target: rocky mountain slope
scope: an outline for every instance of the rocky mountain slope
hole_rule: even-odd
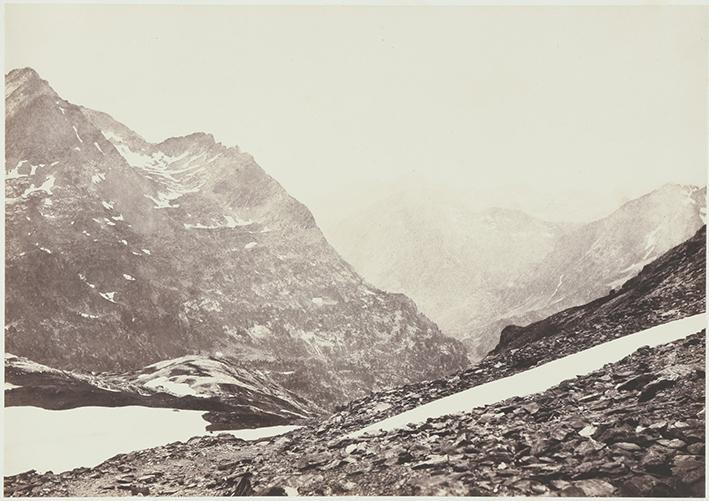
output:
[[[107,115],[66,102],[30,68],[10,72],[6,77],[6,345],[7,351],[53,367],[97,371],[127,371],[183,355],[222,356],[283,375],[277,383],[323,406],[366,394],[370,390],[439,376],[464,367],[466,360],[462,344],[442,335],[436,325],[418,312],[413,302],[401,294],[388,294],[367,284],[330,247],[307,210],[261,169],[250,155],[216,142],[211,135],[199,133],[151,144]]]
[[[237,367],[228,360],[213,357],[187,356],[150,365],[139,370],[122,373],[85,373],[51,368],[7,353],[5,359],[5,406],[29,405],[50,409],[67,409],[89,405],[109,407],[133,405],[179,409],[206,410],[205,419],[209,421],[208,430],[247,428],[301,422],[325,412],[321,409],[275,383],[271,374],[254,368]]]
[[[583,306],[568,309],[543,321],[524,327],[510,327],[505,330],[504,341],[491,353],[475,365],[458,373],[437,379],[390,389],[354,400],[343,406],[327,420],[339,429],[352,431],[440,398],[504,377],[512,375],[598,344],[675,320],[705,312],[706,300],[706,227],[702,227],[692,238],[670,250],[615,292]]]
[[[705,335],[704,331],[671,344],[641,349],[625,359],[586,376],[567,381],[547,391],[524,398],[517,397],[462,414],[451,415],[375,435],[349,439],[337,425],[303,429],[254,444],[226,435],[192,440],[111,458],[97,467],[40,475],[31,471],[5,479],[5,496],[192,495],[431,495],[486,496],[494,495],[702,497],[705,493]]]
[[[586,224],[557,224],[536,219],[520,211],[501,209],[475,211],[436,192],[395,194],[366,211],[331,226],[327,231],[331,242],[365,278],[384,289],[403,292],[412,297],[426,314],[435,321],[445,333],[463,339],[473,361],[481,359],[497,344],[501,330],[511,323],[523,324],[536,321],[569,307],[584,304],[617,288],[640,271],[643,266],[690,237],[702,226],[706,211],[706,189],[693,186],[666,185],[621,207],[605,218]]]

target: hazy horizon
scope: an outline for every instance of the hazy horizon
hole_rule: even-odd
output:
[[[602,217],[625,202],[668,183],[706,185],[706,10],[686,7],[329,7],[30,5],[6,5],[6,72],[17,67],[32,67],[69,101],[108,113],[152,142],[201,130],[213,134],[218,141],[244,149],[292,195],[309,207],[324,228],[394,192],[428,186],[443,200],[448,196],[481,209],[494,206],[517,209],[550,221],[588,221]]]

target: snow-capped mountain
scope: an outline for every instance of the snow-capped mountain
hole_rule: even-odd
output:
[[[434,189],[398,192],[362,212],[327,228],[327,237],[339,252],[370,282],[386,290],[403,292],[413,298],[419,307],[449,335],[462,337],[468,334],[467,326],[471,323],[485,324],[499,308],[500,295],[505,289],[516,287],[520,276],[550,252],[561,234],[568,229],[570,225],[550,223],[536,219],[520,211],[497,208],[479,211]]]
[[[244,152],[218,143],[209,134],[197,133],[152,144],[107,115],[66,102],[31,69],[13,70],[6,77],[6,349],[11,352],[54,367],[89,370],[134,370],[151,363],[186,355],[225,356],[286,375],[279,383],[324,405],[382,387],[434,377],[458,369],[466,363],[462,344],[442,335],[436,325],[418,312],[413,302],[403,295],[386,293],[367,284],[328,244],[307,208],[291,197]]]

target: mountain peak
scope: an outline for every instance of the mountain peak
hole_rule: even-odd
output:
[[[26,79],[33,79],[31,78],[41,79],[38,73],[33,68],[29,67],[22,68],[17,68],[12,70],[6,74],[6,79],[10,80],[19,78]]]
[[[302,395],[326,407],[378,387],[433,378],[466,365],[462,344],[442,335],[437,326],[417,311],[413,302],[368,287],[325,241],[308,208],[293,198],[249,156],[217,143],[212,135],[201,131],[155,144],[145,140],[108,115],[75,105],[58,96],[35,72],[19,70],[7,76],[14,86],[8,98],[6,177],[8,249],[6,319],[14,327],[6,336],[7,349],[44,363],[93,371],[111,369],[132,370],[160,360],[219,352],[256,370],[273,370],[277,361],[285,386],[302,388]]]
[[[50,86],[48,82],[42,79],[38,73],[32,68],[27,67],[12,70],[5,76],[6,119],[12,117],[19,106],[39,96],[46,95],[58,98],[57,94]]]
[[[6,98],[21,87],[30,88],[38,88],[43,87],[51,89],[47,81],[43,80],[35,70],[29,67],[12,69],[5,77],[6,87]]]
[[[169,148],[173,145],[187,143],[197,143],[206,146],[213,146],[218,144],[213,135],[205,132],[195,132],[182,136],[171,137],[158,144],[158,148],[163,147],[167,147]]]

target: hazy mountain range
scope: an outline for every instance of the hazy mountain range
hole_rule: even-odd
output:
[[[645,264],[692,236],[704,222],[706,189],[694,186],[666,185],[648,194],[628,202],[606,217],[587,224],[545,222],[517,210],[495,208],[482,211],[475,210],[436,191],[400,192],[371,206],[368,210],[329,226],[327,236],[339,252],[370,282],[384,289],[406,293],[449,335],[464,339],[472,359],[478,359],[494,347],[503,328],[510,323],[525,324],[603,295],[638,273]]]

